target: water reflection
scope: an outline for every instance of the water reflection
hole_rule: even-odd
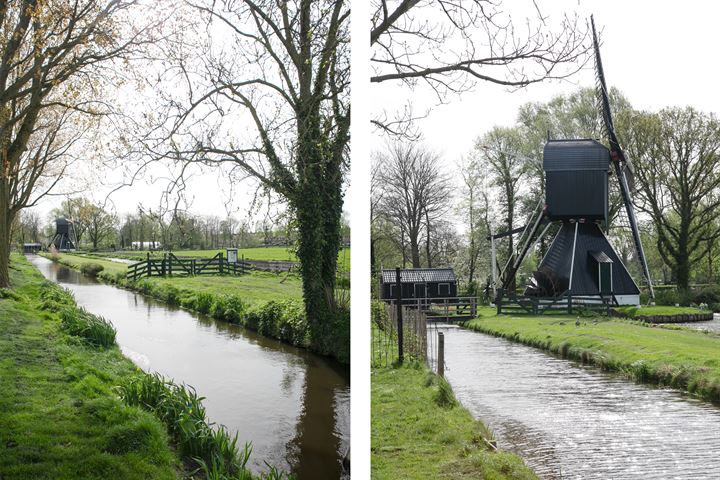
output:
[[[495,433],[501,447],[519,453],[543,479],[720,479],[720,409],[672,390],[646,387],[600,372],[593,368],[562,360],[529,347],[451,326],[440,325],[445,333],[447,376],[460,400],[474,415],[487,423]]]
[[[137,293],[106,285],[43,258],[29,257],[46,277],[61,284],[72,291],[79,305],[112,321],[118,331],[117,339],[124,353],[143,369],[157,372],[193,386],[206,398],[205,402],[210,420],[227,426],[230,431],[238,433],[240,442],[253,441],[252,467],[256,470],[264,469],[264,461],[296,473],[300,479],[339,478],[341,474],[341,459],[349,443],[349,373],[347,368],[327,359],[256,334],[241,327],[166,305]]]

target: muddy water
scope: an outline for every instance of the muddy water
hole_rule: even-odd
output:
[[[349,445],[349,370],[336,363],[310,353],[255,334],[240,327],[161,304],[148,297],[100,283],[77,272],[38,256],[29,256],[31,262],[37,266],[46,278],[57,282],[72,291],[79,305],[112,321],[117,330],[117,340],[123,352],[144,370],[172,377],[176,382],[191,385],[204,397],[209,419],[239,434],[239,442],[252,441],[253,447],[251,461],[254,471],[264,470],[264,462],[295,472],[300,479],[341,478],[341,459]]]
[[[653,388],[632,383],[619,377],[602,373],[596,369],[557,358],[535,349],[457,327],[439,324],[439,330],[445,332],[446,374],[458,398],[475,416],[489,425],[496,435],[500,447],[520,454],[542,479],[720,479],[720,409],[672,390]],[[431,340],[436,331],[430,331]]]

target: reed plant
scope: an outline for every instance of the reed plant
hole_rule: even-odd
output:
[[[246,467],[252,451],[252,445],[247,443],[240,449],[237,435],[231,435],[224,426],[217,426],[208,421],[202,401],[205,397],[199,397],[192,387],[184,385],[178,385],[158,373],[139,376],[119,387],[119,394],[128,405],[137,406],[152,412],[166,425],[169,433],[175,440],[183,457],[208,479],[223,479],[242,480],[255,478]],[[272,468],[260,478],[279,479],[289,477],[276,469]]]
[[[60,312],[61,324],[61,329],[71,335],[81,337],[87,342],[93,345],[106,348],[115,345],[116,335],[116,331],[111,322],[100,316],[95,315],[88,312],[82,308],[69,307],[64,309]]]

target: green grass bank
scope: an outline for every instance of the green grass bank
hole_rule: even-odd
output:
[[[332,356],[342,363],[349,364],[350,352],[350,319],[349,308],[340,310],[331,329],[332,335],[317,348],[313,348],[302,299],[302,284],[300,278],[294,274],[255,272],[237,276],[227,275],[207,275],[191,277],[151,277],[129,282],[125,278],[128,265],[100,258],[63,253],[54,255],[42,254],[48,258],[74,269],[82,271],[95,263],[103,268],[95,276],[103,281],[140,292],[172,305],[178,306],[225,321],[241,325],[269,337],[325,355]]]
[[[191,389],[158,376],[146,374],[123,356],[115,341],[115,331],[110,323],[77,307],[71,294],[43,277],[24,257],[13,255],[11,259],[13,289],[0,289],[0,407],[0,475],[1,479],[129,479],[222,478],[230,480],[279,479],[287,478],[286,474],[268,466],[268,471],[256,476],[245,469],[251,446],[240,447],[224,427],[213,427],[206,418],[202,399]]]
[[[595,365],[606,371],[618,372],[639,382],[668,386],[687,391],[712,402],[720,403],[720,335],[683,328],[665,328],[636,321],[601,318],[578,317],[569,315],[548,317],[495,315],[490,310],[483,310],[478,318],[465,323],[467,328],[504,338],[549,351],[562,357]]]
[[[371,444],[372,478],[376,480],[415,479],[531,479],[537,478],[518,456],[507,452],[495,451],[483,440],[491,437],[491,433],[454,399],[449,385],[418,363],[406,367],[394,368],[373,368],[371,380]]]
[[[141,374],[131,361],[125,358],[117,347],[99,348],[63,330],[59,314],[51,312],[50,300],[41,301],[41,296],[53,287],[21,256],[13,255],[11,277],[14,286],[12,290],[0,290],[0,437],[0,479],[94,479],[106,478],[129,479],[173,479],[183,476],[183,464],[173,450],[163,424],[151,414],[139,408],[125,405],[113,390],[118,386]],[[41,311],[40,304],[50,309]]]

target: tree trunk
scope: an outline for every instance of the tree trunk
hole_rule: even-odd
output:
[[[12,218],[10,213],[9,196],[9,186],[6,178],[2,174],[0,170],[0,288],[6,288],[10,287],[9,268],[10,242],[10,227],[12,222]],[[1,166],[4,168],[4,164]]]
[[[420,262],[419,247],[419,243],[416,235],[410,237],[411,256],[412,264],[413,268],[420,268],[421,266]]]
[[[428,268],[432,268],[431,245],[431,228],[428,213],[426,208],[425,212],[426,226],[426,248],[427,264]]]
[[[340,247],[340,229],[342,209],[342,177],[339,164],[335,170],[324,154],[319,111],[307,105],[308,109],[298,115],[298,160],[301,172],[291,199],[297,218],[299,239],[297,252],[303,284],[303,294],[313,348],[321,354],[337,353],[338,334],[333,330],[340,315],[336,308],[334,294],[338,251]]]

